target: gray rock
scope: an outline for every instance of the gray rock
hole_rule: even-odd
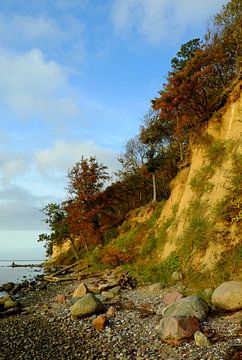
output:
[[[7,310],[13,308],[17,306],[17,304],[14,300],[10,299],[11,300],[7,300],[4,305],[4,310]]]
[[[115,295],[111,290],[109,291],[102,291],[101,295],[103,295],[106,299],[110,299],[110,300],[114,298],[115,296]]]
[[[188,338],[192,337],[195,332],[200,330],[200,324],[197,318],[196,317],[176,316],[171,316],[161,319],[161,320],[159,324],[156,328],[156,332],[160,335],[163,340],[179,340],[184,338]]]
[[[11,282],[10,282],[8,283],[7,283],[2,286],[3,290],[4,291],[9,292],[14,288],[15,284]]]
[[[119,286],[115,286],[117,287],[112,287],[114,288],[110,289],[110,293],[111,292],[115,295],[121,294],[120,293],[121,291],[121,287]]]
[[[194,296],[190,296],[185,298],[183,298],[168,306],[163,309],[162,313],[163,317],[174,316],[185,316],[189,317],[191,316],[195,316],[200,320],[202,320],[206,319],[209,309],[208,305],[205,300],[201,299],[199,296],[195,295]]]
[[[91,315],[100,311],[103,310],[103,306],[100,300],[94,295],[90,293],[88,293],[88,294],[78,300],[75,304],[70,307],[70,311],[72,316],[77,318],[89,315]]]
[[[156,294],[161,292],[161,291],[164,287],[165,286],[161,283],[155,283],[150,285],[149,285],[147,289],[148,292],[152,294]]]
[[[197,345],[201,347],[207,347],[211,346],[209,339],[201,332],[200,331],[196,331],[194,335],[194,339],[196,344]]]
[[[101,301],[102,303],[106,301],[108,299],[106,297],[101,294],[95,294],[95,297]]]
[[[214,290],[212,297],[212,304],[218,308],[225,310],[238,310],[242,308],[242,280],[238,280],[236,281],[228,281],[223,283]]]

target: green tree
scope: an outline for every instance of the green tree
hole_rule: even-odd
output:
[[[64,209],[62,204],[50,203],[44,207],[41,211],[45,214],[46,217],[44,221],[49,227],[51,233],[43,233],[39,235],[39,241],[45,241],[46,252],[48,256],[52,254],[53,245],[59,245],[68,240],[69,240],[72,246],[74,252],[77,259],[79,259],[78,253],[76,249],[75,244],[69,231],[69,227],[67,221],[67,215]]]
[[[195,54],[197,50],[201,49],[202,46],[199,38],[195,38],[195,39],[189,41],[181,46],[180,50],[177,52],[176,57],[172,58],[171,63],[173,73],[174,72],[181,71],[185,66],[188,61],[190,61]]]

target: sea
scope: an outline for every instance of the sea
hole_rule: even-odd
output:
[[[34,280],[35,277],[43,273],[43,269],[40,267],[32,267],[30,266],[36,264],[40,264],[44,262],[44,260],[0,260],[0,286],[5,283],[10,282],[16,283],[20,283],[24,280]],[[15,265],[31,265],[27,267],[12,267],[12,265],[13,261]],[[4,294],[0,292],[0,297]]]

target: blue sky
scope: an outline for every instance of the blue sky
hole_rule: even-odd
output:
[[[205,0],[201,1],[179,0],[6,0],[0,2],[0,258],[39,258],[44,256],[43,245],[36,242],[39,234],[45,230],[40,211],[48,202],[64,200],[67,170],[83,156],[95,155],[99,161],[108,166],[112,174],[118,167],[117,157],[126,141],[137,133],[143,117],[149,108],[150,102],[161,88],[170,65],[170,60],[179,49],[181,44],[196,37],[200,37],[206,32],[209,19],[228,1],[222,0]]]

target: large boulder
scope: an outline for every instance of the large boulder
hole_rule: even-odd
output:
[[[201,299],[199,296],[195,295],[187,297],[181,299],[170,305],[169,305],[162,310],[162,313],[163,317],[174,316],[186,316],[188,317],[195,316],[200,320],[205,320],[207,316],[209,309],[208,305],[205,300]]]
[[[178,340],[186,338],[191,338],[194,334],[196,332],[200,330],[200,325],[199,321],[196,317],[176,316],[168,316],[170,317],[163,318],[160,322],[156,328],[156,332],[160,335],[163,340]]]
[[[215,290],[212,295],[212,304],[218,308],[220,309],[227,310],[238,310],[242,308],[242,280],[238,280],[236,281],[228,281],[223,283],[215,289]]]
[[[100,312],[102,309],[103,311],[103,306],[100,300],[90,293],[88,293],[88,294],[81,298],[70,307],[70,311],[72,316],[76,318],[84,317],[85,316]]]

